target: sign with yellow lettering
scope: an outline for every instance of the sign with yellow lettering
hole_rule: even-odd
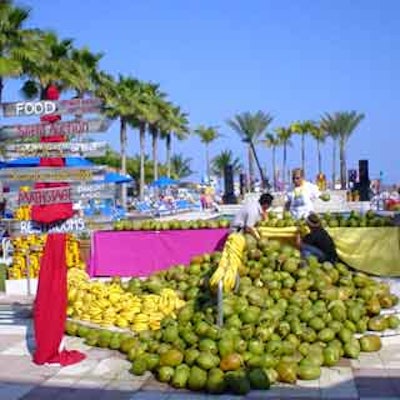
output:
[[[68,182],[83,181],[102,180],[103,177],[104,167],[94,167],[77,168],[69,167],[62,168],[46,167],[24,168],[5,168],[0,170],[0,179],[7,181],[34,182]]]

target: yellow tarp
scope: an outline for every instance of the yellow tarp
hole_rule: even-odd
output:
[[[354,228],[347,227],[343,228],[328,228],[327,230],[332,237],[335,243],[339,257],[350,266],[358,270],[377,275],[384,276],[400,276],[400,227],[372,227]],[[275,238],[286,241],[293,241],[296,231],[296,227],[274,228],[264,227],[258,229],[263,237]]]

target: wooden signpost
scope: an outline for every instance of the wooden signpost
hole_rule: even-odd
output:
[[[86,120],[80,119],[59,121],[52,123],[44,122],[33,124],[24,124],[8,125],[0,127],[0,140],[12,140],[13,144],[6,146],[7,157],[34,156],[53,158],[81,155],[88,156],[96,156],[103,155],[106,149],[106,142],[87,142],[83,143],[69,142],[52,143],[48,142],[34,143],[27,143],[33,139],[40,139],[57,135],[71,138],[75,136],[88,133],[105,132],[110,125],[110,121],[104,118]],[[36,189],[28,192],[22,191],[11,193],[6,197],[17,201],[19,205],[46,205],[66,203],[71,203],[86,197],[92,199],[99,197],[104,198],[113,198],[114,194],[109,187],[98,188],[98,191],[79,189],[74,184],[85,182],[101,181],[104,177],[105,167],[89,166],[80,168],[64,167],[48,167],[10,168],[0,169],[0,181],[16,181],[32,185],[38,182],[62,182],[71,183],[71,186]],[[92,99],[78,99],[55,101],[48,100],[6,103],[1,105],[4,117],[17,117],[63,115],[68,114],[81,116],[87,113],[97,113],[103,110],[103,101],[93,97]],[[84,219],[74,217],[67,220],[50,224],[43,224],[32,221],[12,221],[13,228],[9,230],[12,235],[25,235],[56,232],[73,232],[77,233],[86,231],[88,228]],[[25,253],[26,259],[27,293],[31,294],[29,255],[29,251]],[[107,217],[109,224],[112,217]]]
[[[37,138],[57,135],[72,136],[90,133],[99,133],[107,131],[111,123],[109,119],[102,118],[96,119],[62,121],[51,124],[47,123],[27,124],[8,125],[0,127],[0,140]]]
[[[90,199],[112,199],[115,195],[115,189],[110,185],[97,185],[95,184],[93,189],[83,191],[81,186],[75,187],[61,187],[41,189],[37,189],[26,191],[18,191],[20,192],[6,195],[5,198],[9,201],[15,202],[19,205],[46,205],[60,203],[67,203]],[[87,185],[88,187],[92,185]]]
[[[103,177],[104,167],[100,166],[89,166],[84,168],[66,167],[37,167],[31,168],[27,167],[17,168],[5,168],[0,170],[0,179],[7,181],[34,182],[64,182],[87,181],[100,181]]]
[[[55,101],[47,100],[22,102],[4,103],[2,105],[4,117],[35,116],[39,116],[53,114],[63,115],[64,114],[71,114],[96,113],[101,111],[103,103],[101,99],[95,98],[90,98],[88,99],[78,99]]]
[[[21,156],[60,157],[79,156],[94,157],[103,156],[106,152],[107,146],[107,142],[58,142],[56,143],[28,143],[7,145],[5,148],[7,157],[9,158],[13,158]]]

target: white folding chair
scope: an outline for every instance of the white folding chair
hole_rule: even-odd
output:
[[[2,251],[1,262],[9,266],[12,264],[13,256],[12,258],[13,248],[12,243],[10,239],[8,238],[3,238],[1,243]]]

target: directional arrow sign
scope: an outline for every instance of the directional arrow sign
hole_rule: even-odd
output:
[[[83,218],[72,218],[64,221],[48,224],[42,224],[32,221],[19,221],[11,223],[10,230],[13,235],[26,235],[48,233],[78,233],[82,232],[87,231],[86,222]]]
[[[6,224],[8,230],[12,236],[21,235],[26,235],[48,233],[79,233],[91,231],[96,231],[100,229],[104,229],[108,230],[112,229],[113,223],[111,217],[97,216],[95,219],[83,218],[78,218],[74,217],[70,219],[59,222],[48,224],[41,224],[37,222],[31,221],[3,220],[4,224]]]
[[[103,179],[104,167],[98,166],[93,167],[77,168],[68,167],[64,168],[43,167],[27,168],[5,168],[0,170],[0,179],[7,181],[34,182],[65,182],[88,181],[99,180]]]
[[[64,187],[40,189],[10,193],[5,196],[8,201],[15,201],[20,205],[26,204],[31,205],[44,205],[60,203],[68,203],[86,199],[113,199],[115,196],[115,186],[114,188],[110,185],[93,185],[94,187],[89,191],[82,191],[80,187]]]
[[[112,121],[105,119],[90,119],[88,120],[78,120],[64,121],[51,124],[47,123],[43,123],[23,125],[19,124],[0,127],[0,140],[4,140],[18,138],[45,137],[57,135],[73,136],[81,134],[103,132],[107,131]]]
[[[16,157],[36,156],[47,157],[62,157],[77,156],[94,157],[103,156],[106,152],[107,146],[107,142],[63,142],[61,143],[35,143],[15,144],[6,146],[6,151],[7,157],[15,158]]]
[[[17,102],[11,103],[3,103],[2,105],[4,117],[25,116],[36,116],[52,114],[74,114],[93,113],[101,111],[103,103],[101,99],[95,98],[90,99],[77,99],[57,101],[44,100],[40,101]]]

